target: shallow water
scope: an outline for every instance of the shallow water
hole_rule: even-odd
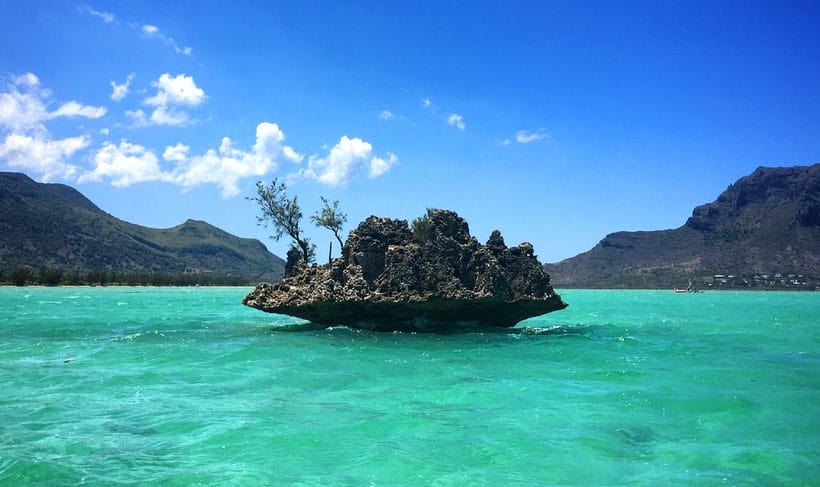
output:
[[[446,334],[371,333],[339,328],[318,331],[287,317],[262,313],[239,305],[246,288],[0,288],[0,485],[153,484],[176,485],[613,485],[759,485],[820,484],[820,294],[775,292],[675,294],[670,291],[567,291],[562,294],[571,307],[521,324],[517,329],[484,333]]]

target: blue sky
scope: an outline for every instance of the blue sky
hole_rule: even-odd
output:
[[[320,208],[320,196],[339,201],[350,217],[344,233],[370,214],[411,220],[430,207],[454,209],[467,219],[480,242],[498,227],[509,245],[530,240],[542,261],[553,262],[586,251],[611,231],[671,229],[682,224],[696,205],[711,201],[732,182],[758,167],[812,164],[820,160],[820,5],[816,2],[429,2],[425,1],[353,2],[60,2],[0,1],[0,170],[24,172],[38,181],[70,183],[115,217],[157,228],[172,227],[190,218],[205,220],[239,236],[259,238],[280,256],[290,244],[268,240],[269,231],[256,225],[256,207],[244,198],[254,194],[256,180],[284,179],[308,216]],[[323,256],[332,235],[305,222],[305,228]]]

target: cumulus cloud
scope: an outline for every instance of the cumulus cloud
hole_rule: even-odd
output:
[[[122,140],[119,145],[108,142],[104,142],[102,147],[97,151],[94,157],[95,167],[93,171],[87,172],[80,176],[78,180],[80,182],[109,180],[112,185],[121,187],[143,182],[159,180],[168,180],[168,176],[161,170],[157,157],[152,151],[140,145]]]
[[[44,101],[50,96],[49,91],[39,88],[39,80],[29,72],[28,76],[24,75],[13,79],[6,92],[0,94],[0,127],[14,131],[19,131],[33,128],[49,118]]]
[[[187,113],[178,107],[195,107],[201,105],[206,99],[204,91],[197,86],[193,78],[182,74],[172,77],[168,72],[161,75],[158,80],[151,83],[156,90],[155,94],[143,100],[142,104],[155,107],[149,116],[142,110],[129,110],[124,113],[133,121],[133,127],[141,127],[153,125],[183,126],[193,122]]]
[[[13,133],[6,136],[0,146],[0,159],[11,167],[36,173],[45,181],[62,178],[66,179],[74,176],[80,170],[77,166],[67,162],[68,158],[89,145],[89,139],[85,136],[80,136],[54,140],[44,131],[36,131],[30,135]]]
[[[97,119],[103,116],[107,111],[105,107],[98,107],[83,105],[73,100],[60,105],[55,111],[48,111],[46,104],[51,96],[51,91],[41,87],[39,79],[31,73],[13,77],[6,93],[0,93],[0,127],[16,131],[32,129],[46,121],[61,117],[81,117]]]
[[[453,113],[449,115],[447,122],[448,124],[457,128],[462,131],[465,129],[465,123],[461,114]]]
[[[46,127],[46,122],[63,117],[79,117],[95,119],[102,117],[106,112],[106,108],[85,105],[73,100],[60,105],[54,110],[49,110],[51,91],[42,87],[39,79],[32,72],[11,77],[6,92],[0,93],[0,136],[3,140],[0,144],[0,160],[12,167],[30,171],[39,175],[45,180],[56,178],[67,178],[77,173],[78,167],[66,161],[77,152],[89,145],[90,141],[86,135],[58,139],[54,139]]]
[[[431,99],[426,97],[423,100],[422,98],[421,104],[422,108],[427,108],[431,107],[432,103]]]
[[[338,186],[347,184],[352,178],[360,174],[365,174],[371,178],[379,176],[388,171],[399,159],[393,154],[389,152],[387,159],[372,155],[372,145],[359,138],[350,138],[346,136],[342,136],[337,144],[332,148],[326,156],[322,157],[314,155],[309,158],[307,167],[299,172],[300,176],[309,178],[331,186]]]
[[[379,118],[385,120],[391,119],[395,117],[394,116],[391,110],[387,109],[385,109],[379,114]]]
[[[150,125],[150,123],[144,111],[140,109],[136,110],[126,110],[125,115],[132,120],[132,127],[142,127]]]
[[[79,178],[79,182],[96,181],[108,181],[115,186],[125,186],[143,182],[158,181],[176,184],[185,188],[190,188],[204,184],[212,184],[219,187],[223,198],[228,198],[239,195],[239,180],[251,177],[257,178],[275,170],[281,161],[301,162],[303,157],[292,148],[284,145],[285,135],[276,123],[263,122],[257,126],[255,144],[248,150],[238,149],[229,137],[223,137],[218,149],[210,149],[202,154],[192,155],[190,147],[182,143],[166,147],[161,157],[168,167],[163,168],[157,155],[146,147],[123,140],[117,145],[106,141],[93,157],[94,169],[86,172]]]
[[[157,94],[144,100],[145,104],[152,106],[184,105],[191,106],[198,106],[205,100],[205,93],[201,88],[197,87],[193,77],[182,74],[172,77],[168,72],[160,76],[159,80],[151,83],[153,87],[157,88]]]
[[[238,185],[240,180],[249,177],[259,177],[275,170],[282,159],[300,163],[303,157],[290,147],[283,145],[285,135],[276,123],[263,122],[257,126],[255,143],[249,151],[238,149],[230,138],[224,136],[218,149],[210,149],[201,155],[189,156],[190,148],[182,144],[167,146],[162,158],[177,165],[170,175],[172,181],[187,188],[203,184],[213,184],[219,187],[223,198],[228,198],[238,195],[240,191]]]
[[[180,126],[190,124],[190,119],[186,113],[175,109],[162,106],[158,106],[151,114],[150,119],[151,124],[159,125]]]
[[[388,157],[386,160],[382,158],[375,156],[371,159],[368,172],[368,177],[373,178],[377,177],[387,172],[398,160],[397,156],[395,154],[388,152]]]
[[[116,101],[120,101],[128,95],[130,83],[132,82],[135,77],[135,73],[130,73],[127,77],[124,83],[118,85],[115,81],[111,81],[110,83],[112,87],[112,93],[110,96],[112,100]]]

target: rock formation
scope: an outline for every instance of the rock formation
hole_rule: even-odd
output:
[[[510,327],[527,318],[562,309],[567,306],[553,290],[546,273],[534,254],[532,245],[526,242],[509,249],[498,231],[494,231],[484,246],[470,235],[467,222],[451,210],[429,210],[425,235],[415,236],[406,221],[371,216],[350,233],[341,255],[328,266],[297,264],[290,275],[279,284],[261,283],[243,299],[243,304],[268,312],[290,315],[328,326],[341,325],[364,329],[436,331],[462,327]]]

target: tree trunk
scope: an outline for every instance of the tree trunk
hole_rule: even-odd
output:
[[[297,241],[302,251],[303,258],[306,265],[310,264],[309,263],[309,253],[308,242],[300,239]]]

